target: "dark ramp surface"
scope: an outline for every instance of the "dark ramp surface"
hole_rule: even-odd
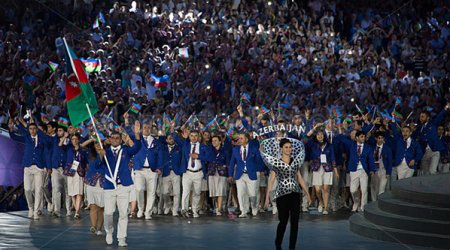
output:
[[[155,216],[151,221],[139,220],[129,220],[128,235],[127,241],[129,249],[270,249],[274,249],[274,240],[276,228],[278,222],[277,217],[267,213],[265,213],[254,218],[237,219],[230,219],[225,216],[217,217],[210,215],[204,215],[197,219],[190,219],[191,223],[183,218],[168,216]],[[40,220],[36,221],[26,218],[27,211],[9,213],[0,213],[0,249],[127,249],[118,247],[116,237],[112,246],[107,246],[104,240],[104,236],[93,236],[89,231],[90,223],[88,213],[84,212],[81,219],[77,221],[72,218],[63,217],[58,219],[43,215]],[[297,249],[350,249],[354,250],[379,249],[387,250],[402,249],[424,249],[399,243],[391,243],[374,240],[359,236],[350,232],[348,219],[351,213],[342,210],[337,213],[326,216],[320,216],[314,211],[309,214],[302,214],[300,221],[300,227],[297,244]],[[284,240],[283,248],[288,249],[289,229],[288,225]]]

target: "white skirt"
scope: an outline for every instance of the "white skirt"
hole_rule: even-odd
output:
[[[314,186],[331,185],[332,185],[333,181],[333,171],[329,172],[325,172],[323,167],[321,165],[318,171],[313,171],[313,173],[312,182]]]
[[[204,191],[208,191],[208,181],[202,178],[201,189],[202,193]]]
[[[69,196],[82,195],[84,194],[84,185],[83,178],[79,176],[77,172],[76,171],[74,176],[69,176],[67,177],[68,193]]]
[[[227,194],[227,178],[223,176],[219,176],[217,172],[216,173],[214,176],[210,176],[208,177],[209,189],[209,196],[211,197],[226,196]]]
[[[99,207],[104,207],[104,192],[103,188],[100,187],[99,181],[98,180],[96,186],[85,185],[87,186],[87,200],[89,205],[96,205]]]

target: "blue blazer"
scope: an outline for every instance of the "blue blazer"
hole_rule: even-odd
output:
[[[340,141],[344,144],[347,149],[348,154],[348,165],[347,167],[350,172],[354,172],[357,171],[358,162],[361,162],[363,168],[366,172],[368,174],[376,171],[375,167],[374,158],[374,151],[372,147],[368,143],[364,143],[362,150],[361,155],[358,155],[357,148],[357,143],[342,135]]]
[[[176,142],[171,152],[169,152],[169,149],[167,144],[165,140],[166,137],[161,136],[159,139],[161,145],[162,173],[162,177],[166,177],[170,174],[170,170],[173,170],[176,175],[181,175],[183,172],[181,166],[182,150],[181,148]]]
[[[55,169],[59,168],[60,167],[64,167],[66,163],[67,157],[67,146],[61,146],[60,148],[59,144],[60,138],[57,136],[53,137],[49,137],[51,142],[51,154],[49,158],[50,158],[50,166]]]
[[[411,144],[409,148],[406,148],[407,144],[404,140],[403,137],[397,129],[395,126],[393,129],[394,139],[396,142],[395,150],[395,154],[394,167],[397,167],[402,161],[405,157],[406,163],[407,163],[410,169],[416,169],[419,163],[423,156],[423,152],[420,145],[417,141],[412,138],[411,139]],[[413,167],[409,166],[409,163],[411,160],[415,160],[415,164]]]
[[[16,141],[21,142],[25,144],[25,148],[22,161],[22,167],[29,167],[35,165],[41,169],[47,167],[47,161],[44,153],[49,153],[46,149],[48,146],[48,140],[47,136],[42,131],[38,130],[37,134],[38,142],[36,148],[34,144],[31,136],[27,129],[20,124],[18,127],[19,136],[12,132],[9,132],[10,138]]]
[[[437,133],[437,127],[442,119],[445,115],[445,110],[442,110],[433,121],[429,121],[426,125],[422,124],[416,128],[412,135],[412,138],[416,139],[419,143],[423,152],[425,152],[426,146],[429,145],[432,151],[440,151],[444,150],[444,147],[441,142]]]
[[[67,176],[75,176],[73,175],[75,174],[70,171],[72,166],[73,161],[76,159],[75,156],[75,152],[74,147],[71,145],[68,147],[66,164],[64,168],[64,174]],[[79,150],[80,155],[79,158],[79,165],[77,169],[77,172],[80,177],[84,177],[86,172],[88,160],[87,162],[87,156],[86,151],[81,148]]]
[[[133,168],[136,170],[141,170],[145,162],[146,157],[147,158],[150,168],[151,166],[152,171],[156,171],[156,169],[161,169],[162,163],[162,156],[161,145],[159,140],[155,138],[153,139],[152,146],[151,144],[149,149],[148,146],[148,142],[144,139],[142,135],[141,134],[142,139],[140,141],[141,147],[138,153],[134,156],[133,161]]]
[[[333,171],[333,167],[336,167],[336,164],[334,150],[333,145],[327,143],[322,151],[320,144],[316,141],[314,140],[310,140],[311,150],[311,170],[314,171],[318,171],[321,165],[320,158],[321,154],[325,154],[327,159],[327,163],[324,166],[324,171],[329,172]]]
[[[386,143],[384,143],[382,148],[380,157],[386,170],[387,175],[391,175],[392,171],[393,163],[393,155],[391,147]],[[376,146],[374,146],[374,154],[375,152]],[[378,171],[378,168],[375,169]],[[375,158],[375,153],[374,156]]]
[[[185,173],[187,170],[191,152],[191,143],[189,139],[180,139],[176,133],[173,133],[174,140],[181,146],[182,153],[181,166],[182,173]],[[213,160],[213,155],[208,145],[200,144],[200,146],[198,160],[200,160],[202,165],[202,169],[204,176],[206,176],[207,164],[207,162],[209,162]]]
[[[264,171],[264,164],[261,157],[260,152],[258,147],[254,144],[249,143],[246,162],[247,174],[251,180],[257,180],[257,171]],[[244,161],[242,159],[240,152],[240,146],[235,146],[233,149],[230,161],[229,169],[229,176],[233,177],[237,180],[240,179],[243,173],[245,165]]]
[[[120,160],[118,173],[117,176],[123,186],[129,186],[133,184],[131,176],[131,172],[129,167],[129,163],[131,159],[134,155],[138,153],[142,146],[141,140],[134,140],[134,143],[133,147],[130,147],[122,145],[122,156]],[[114,174],[117,160],[113,153],[111,147],[106,148],[106,157],[109,163],[111,170],[112,174]],[[104,180],[103,187],[105,190],[109,190],[114,189],[114,184],[105,178]],[[105,174],[112,178],[114,177],[110,175],[105,162]]]

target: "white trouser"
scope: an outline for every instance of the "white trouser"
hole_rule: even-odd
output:
[[[310,165],[310,161],[305,161],[301,167],[300,171],[305,183],[305,184],[307,188],[311,187],[312,183],[312,174],[310,170],[309,169]],[[305,210],[308,208],[308,200],[305,192],[303,192],[302,197],[302,209]]]
[[[449,166],[450,168],[450,163],[442,163],[440,162],[438,166],[438,169],[439,173],[446,173],[450,172]]]
[[[171,170],[169,175],[167,176],[162,178],[163,195],[165,206],[170,203],[170,196],[171,190],[172,190],[174,198],[173,197],[173,202],[172,213],[177,213],[179,208],[180,200],[180,192],[181,176],[177,175]]]
[[[364,210],[364,207],[367,202],[368,176],[363,168],[353,172],[350,172],[350,191],[355,204],[358,204],[359,198],[358,188],[361,187],[361,202],[360,206],[361,210]]]
[[[330,192],[330,205],[332,209],[337,210],[341,207],[339,196],[340,186],[340,180],[339,180],[341,176],[338,177],[333,170],[333,180]],[[340,171],[339,169],[338,171]]]
[[[388,177],[386,175],[386,170],[384,167],[383,163],[380,162],[379,167],[379,168],[376,173],[372,176],[370,185],[371,191],[371,197],[372,201],[376,201],[379,195],[385,192]]]
[[[62,195],[64,192],[65,198],[65,205],[66,211],[70,211],[71,203],[71,199],[68,195],[67,178],[67,176],[63,175],[63,169],[64,168],[60,167],[58,169],[54,169],[53,168],[51,177],[52,179],[52,202],[54,206],[54,212],[59,215],[61,210],[61,203]]]
[[[24,191],[26,198],[29,210],[33,211],[37,213],[43,201],[43,184],[46,173],[45,169],[39,169],[36,165],[32,165],[32,166],[24,168]]]
[[[201,191],[201,187],[203,176],[203,171],[193,172],[189,171],[185,171],[187,172],[183,174],[182,183],[183,190],[182,191],[182,210],[187,210],[189,206],[189,198],[191,190],[191,187],[193,192],[192,197],[192,211],[195,213],[199,212],[198,211],[199,203]]]
[[[135,182],[134,186],[135,186],[138,205],[139,213],[142,213],[144,210],[144,191],[147,191],[147,198],[145,210],[146,217],[151,216],[156,196],[156,191],[158,175],[157,172],[154,172],[150,169],[144,168],[140,170],[135,170]]]
[[[414,169],[410,169],[406,162],[406,161],[403,160],[397,167],[398,179],[403,179],[412,177],[414,173]]]
[[[116,190],[104,190],[105,207],[104,210],[104,226],[107,233],[114,233],[113,215],[116,210],[116,205],[119,212],[119,217],[117,231],[117,239],[123,239],[127,237],[128,216],[129,198],[131,187],[127,186],[118,185]]]
[[[437,170],[439,162],[440,156],[440,152],[438,151],[432,151],[428,146],[423,156],[422,161],[421,159],[420,172],[419,170],[420,175],[432,175],[437,173]]]
[[[250,198],[251,207],[254,212],[257,208],[256,200],[256,196],[258,185],[257,180],[251,180],[248,176],[247,174],[243,174],[240,178],[241,179],[236,180],[237,192],[237,194],[239,202],[240,209],[242,212],[242,214],[246,214],[249,210],[249,200]]]
[[[261,179],[260,174],[263,172],[257,172],[257,178],[256,182],[257,180],[256,187],[256,205],[257,207],[260,203],[261,196],[260,193],[260,187]]]

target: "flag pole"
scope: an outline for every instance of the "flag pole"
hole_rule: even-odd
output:
[[[97,130],[96,125],[89,106],[87,102],[86,105],[86,107],[88,111],[92,124],[98,140],[100,142],[100,146],[102,150],[104,149],[103,146],[102,141]],[[114,176],[113,175],[107,158],[105,153],[104,157],[109,173],[111,177],[107,176],[109,175],[105,175],[105,178],[109,180],[109,181],[113,183],[115,189],[117,188],[115,180],[113,180],[110,178]]]

